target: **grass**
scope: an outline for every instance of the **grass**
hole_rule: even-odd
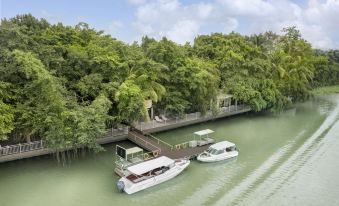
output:
[[[334,86],[329,86],[319,87],[312,90],[312,93],[315,95],[328,94],[339,93],[339,85],[332,85]]]

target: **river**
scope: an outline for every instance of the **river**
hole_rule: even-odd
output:
[[[236,143],[240,151],[239,158],[226,162],[205,164],[193,161],[187,170],[172,180],[152,188],[130,195],[117,192],[115,184],[119,177],[113,174],[114,162],[113,156],[115,144],[105,145],[106,151],[98,154],[88,154],[73,160],[69,165],[59,165],[53,157],[46,156],[0,164],[0,206],[53,206],[122,205],[126,206],[133,205],[172,205],[284,205],[339,205],[339,95],[331,95],[317,98],[298,104],[293,108],[278,115],[272,114],[255,114],[245,115],[213,121],[157,134],[154,135],[173,144],[192,139],[192,132],[208,128],[215,131],[216,140],[228,140]],[[128,142],[121,142],[126,146],[133,146]]]

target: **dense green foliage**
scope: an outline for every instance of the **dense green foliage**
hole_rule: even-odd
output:
[[[312,94],[317,95],[332,94],[339,93],[339,84],[335,85],[329,86],[324,86],[318,87],[313,90],[312,89]]]
[[[295,28],[284,29],[284,35],[278,35],[271,32],[250,36],[243,36],[237,33],[204,35],[198,36],[192,44],[179,45],[165,38],[158,41],[147,37],[143,38],[141,44],[134,43],[130,45],[124,43],[91,28],[84,22],[73,27],[60,24],[52,25],[43,19],[37,19],[30,15],[22,15],[8,20],[3,18],[0,28],[0,139],[9,138],[14,141],[27,140],[43,138],[54,148],[59,150],[85,146],[99,150],[95,140],[103,134],[106,128],[119,123],[130,123],[140,120],[147,120],[149,115],[145,105],[145,100],[152,100],[156,114],[165,113],[169,116],[179,116],[185,113],[199,111],[203,113],[216,106],[216,98],[219,93],[231,93],[239,101],[251,106],[254,111],[268,110],[279,111],[292,102],[305,100],[309,97],[312,86],[334,84],[339,82],[339,51],[316,51],[303,39]]]
[[[316,53],[325,57],[325,64],[322,64],[318,65],[318,69],[314,71],[314,80],[313,84],[315,87],[320,86],[339,85],[339,50],[332,50],[326,51],[316,50]]]

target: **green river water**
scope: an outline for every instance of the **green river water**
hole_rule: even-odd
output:
[[[65,166],[58,164],[53,157],[46,156],[0,164],[0,206],[7,206],[21,205],[26,206],[81,206],[94,205],[103,206],[170,205],[272,205],[339,205],[339,96],[333,96],[320,97],[301,104],[279,115],[267,114],[243,115],[209,122],[161,133],[155,135],[173,144],[178,143],[191,139],[194,131],[208,128],[215,131],[216,140],[228,140],[236,143],[240,151],[239,158],[226,162],[205,164],[193,161],[187,169],[177,177],[167,182],[132,195],[117,192],[115,185],[118,178],[113,172],[114,166],[113,152],[114,144],[105,145],[106,151],[98,154],[88,154],[75,160]],[[126,146],[133,146],[127,142],[121,142]]]

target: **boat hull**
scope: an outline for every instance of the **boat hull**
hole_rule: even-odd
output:
[[[202,155],[205,153],[199,155],[197,158],[198,161],[205,162],[216,162],[226,160],[237,157],[239,153],[237,152],[239,151],[231,151],[233,152],[228,152],[220,155],[216,155],[206,156]]]
[[[127,179],[128,178],[123,177],[118,181],[120,181],[124,182],[125,188],[122,190],[128,194],[132,194],[148,188],[159,184],[169,180],[175,177],[179,174],[190,164],[190,160],[185,160],[185,162],[181,164],[177,164],[176,162],[175,166],[162,174],[153,177],[143,181],[137,183],[133,183]]]

